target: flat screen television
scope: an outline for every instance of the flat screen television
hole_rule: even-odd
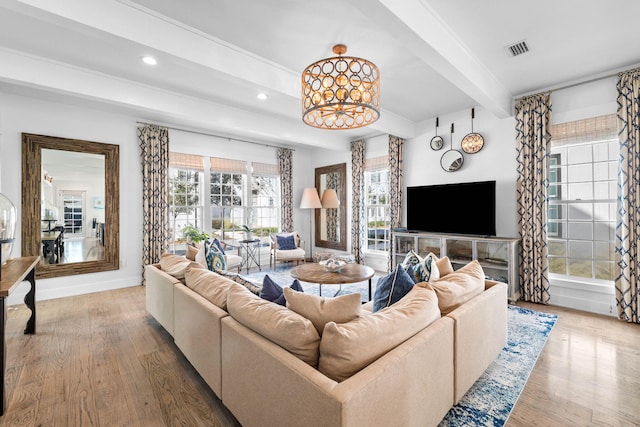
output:
[[[496,181],[476,182],[407,187],[407,230],[412,231],[433,232],[485,236],[496,236],[495,208],[496,186]]]

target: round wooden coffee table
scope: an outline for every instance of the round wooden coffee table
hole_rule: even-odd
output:
[[[340,285],[360,282],[368,280],[368,284],[369,300],[371,300],[372,282],[371,280],[374,275],[374,270],[370,267],[353,263],[349,263],[345,265],[337,272],[332,272],[326,271],[324,267],[317,263],[305,263],[291,269],[290,273],[293,278],[306,282],[319,284],[320,297],[322,294],[322,285],[332,284],[336,284]]]

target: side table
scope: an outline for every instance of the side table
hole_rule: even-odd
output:
[[[12,259],[9,259],[4,266],[0,266],[1,271],[0,288],[0,305],[1,303],[0,325],[0,415],[4,414],[6,407],[5,378],[6,362],[6,337],[5,333],[7,316],[7,298],[19,284],[26,280],[30,283],[31,287],[25,297],[24,301],[26,305],[31,311],[31,315],[27,322],[24,334],[35,334],[36,330],[36,313],[35,298],[36,290],[35,273],[36,267],[39,262],[39,256],[32,256]]]
[[[258,239],[252,239],[248,240],[240,240],[240,254],[242,257],[242,261],[239,267],[239,272],[245,266],[248,274],[252,264],[258,267],[259,270],[261,270],[260,263],[259,250],[260,246],[257,244],[261,241]]]

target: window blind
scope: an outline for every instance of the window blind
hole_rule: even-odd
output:
[[[180,169],[184,169],[202,172],[204,170],[203,157],[198,155],[170,152],[169,155],[169,161],[170,167],[174,167]]]
[[[246,174],[247,170],[246,163],[245,161],[212,157],[210,159],[210,168],[212,172],[222,172],[235,173]]]
[[[274,164],[269,164],[257,162],[251,162],[252,171],[252,175],[257,175],[278,176],[279,174],[278,166]]]
[[[367,171],[375,171],[379,170],[388,169],[389,165],[388,156],[384,154],[384,156],[369,158],[365,159],[364,170]]]
[[[551,145],[564,145],[574,143],[578,143],[603,140],[608,140],[616,138],[618,133],[617,124],[617,118],[616,113],[574,121],[552,125],[550,131],[552,138]]]

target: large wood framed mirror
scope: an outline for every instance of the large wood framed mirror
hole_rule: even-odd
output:
[[[41,261],[36,270],[37,278],[47,278],[119,269],[119,145],[23,133],[22,138],[22,215],[21,234],[22,256],[39,256]]]
[[[345,251],[347,247],[346,232],[346,163],[316,168],[315,171],[315,186],[321,199],[325,193],[325,190],[335,190],[339,203],[337,208],[315,209],[315,246],[341,250]]]

